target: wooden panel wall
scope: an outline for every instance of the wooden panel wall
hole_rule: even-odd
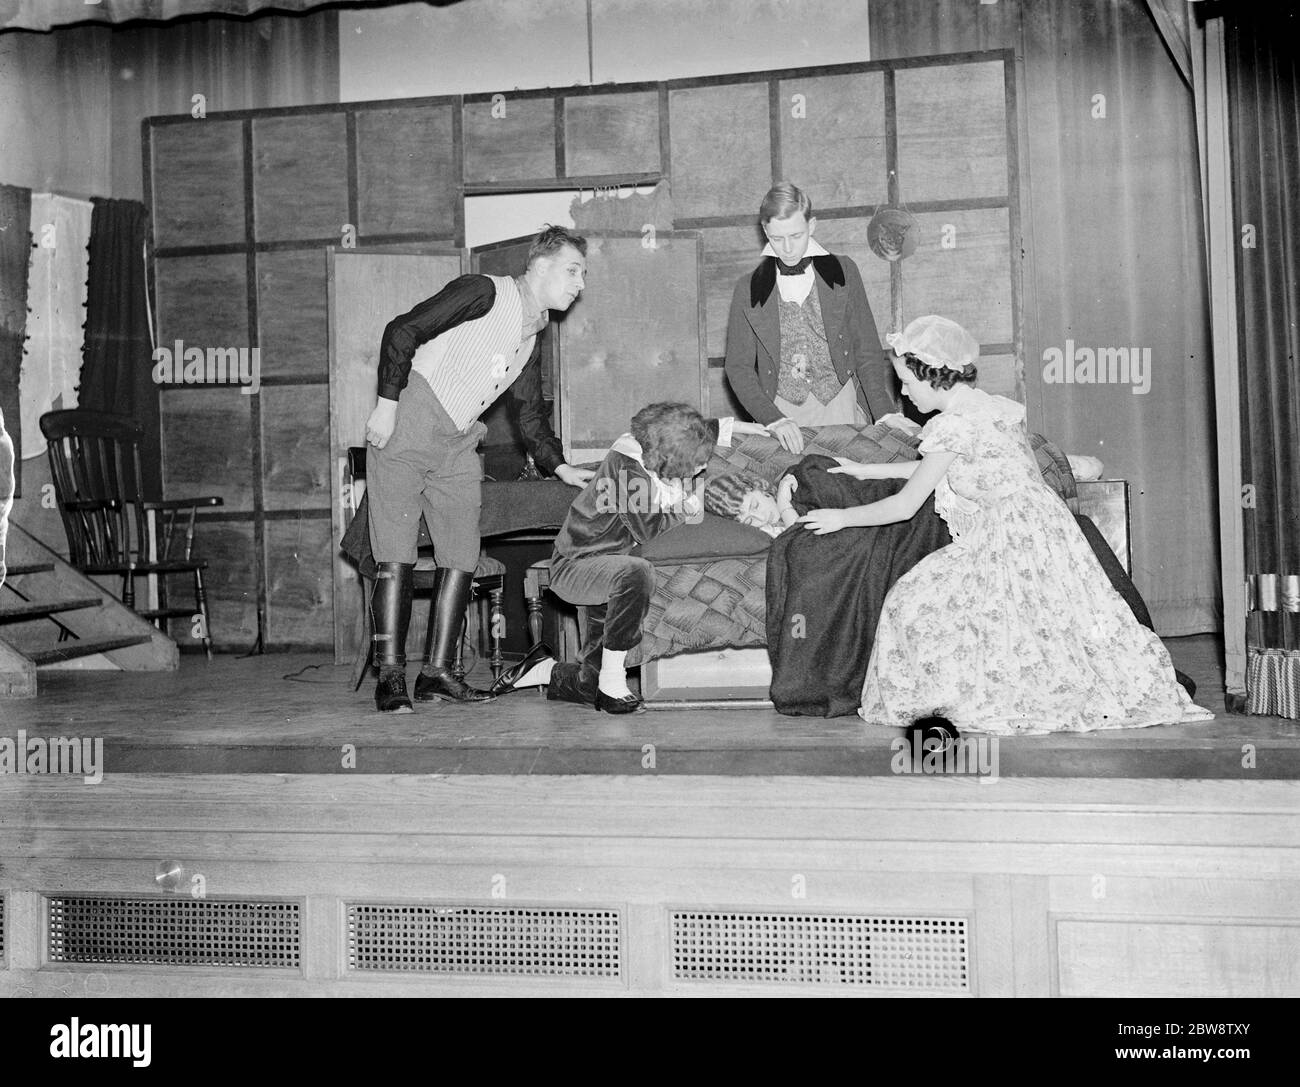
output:
[[[327,247],[383,244],[424,246],[457,239],[462,229],[460,152],[454,135],[456,99],[349,106],[237,112],[205,118],[155,118],[145,123],[146,196],[155,219],[155,295],[159,343],[259,350],[261,390],[253,396],[231,388],[177,385],[162,389],[165,494],[221,493],[227,505],[203,523],[197,538],[210,564],[213,640],[219,648],[324,648],[332,646],[332,567],[336,544],[331,522],[332,471],[329,444]]]
[[[169,494],[199,486],[226,496],[226,508],[209,519],[250,526],[253,555],[222,554],[221,609],[241,617],[235,634],[214,622],[217,645],[245,649],[247,603],[241,580],[252,571],[257,635],[278,645],[325,646],[332,602],[304,591],[271,636],[269,585],[290,583],[272,570],[269,521],[300,520],[329,522],[333,471],[321,397],[328,382],[325,247],[381,246],[392,250],[462,245],[465,194],[671,182],[672,229],[700,233],[706,395],[715,411],[736,410],[722,370],[728,308],[735,283],[754,269],[763,243],[756,221],[758,204],[772,181],[788,177],[811,194],[822,244],[858,264],[881,336],[924,312],[939,312],[966,324],[982,343],[981,384],[993,391],[1023,399],[1017,260],[1020,234],[1013,57],[1000,51],[649,83],[527,91],[152,119],[145,123],[146,198],[154,214],[157,323],[160,343],[260,349],[262,394],[249,396],[230,389],[176,387],[163,390],[164,480]],[[867,245],[867,223],[880,205],[904,206],[919,219],[918,251],[901,262],[884,262]],[[335,541],[306,527],[295,539],[319,551],[294,561],[329,569]]]

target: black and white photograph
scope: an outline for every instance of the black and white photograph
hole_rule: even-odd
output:
[[[1268,1050],[1274,1001],[1300,996],[1300,85],[1292,5],[1140,0],[0,0],[0,996],[25,999],[23,1048],[51,1065],[184,1068],[231,1028],[275,1042],[252,998],[381,998],[322,1007],[318,1024],[424,1022],[407,998],[908,998],[926,1022],[1007,1023],[984,998],[1011,998],[1020,1021],[1077,1025],[1040,1043],[1086,1068],[1253,1064]]]

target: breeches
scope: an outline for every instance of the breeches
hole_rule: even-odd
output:
[[[412,563],[416,562],[420,515],[424,515],[439,567],[472,572],[477,566],[480,544],[481,466],[476,449],[487,428],[477,420],[464,434],[457,430],[425,379],[413,370],[398,403],[394,430],[384,449],[369,449],[367,479],[371,544],[375,562]]]

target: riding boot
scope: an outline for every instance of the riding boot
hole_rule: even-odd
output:
[[[471,572],[440,568],[436,571],[434,597],[432,601],[424,664],[415,684],[414,697],[416,701],[436,701],[444,699],[459,702],[481,702],[494,700],[489,692],[470,687],[452,671],[457,643],[460,639],[471,592],[473,576]]]
[[[376,707],[381,712],[408,713],[413,711],[405,680],[405,644],[411,611],[414,567],[411,563],[377,563],[377,572],[370,604],[373,635],[373,657],[380,674],[375,694]]]

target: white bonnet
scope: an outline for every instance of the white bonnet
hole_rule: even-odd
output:
[[[937,315],[927,315],[915,319],[900,333],[889,333],[884,340],[898,356],[912,354],[929,366],[961,371],[979,357],[979,344],[973,336],[956,322]]]

